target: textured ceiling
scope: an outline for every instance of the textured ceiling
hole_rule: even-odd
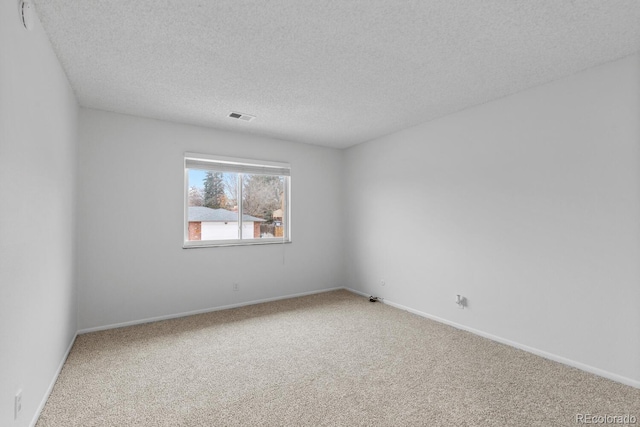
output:
[[[447,0],[409,1],[375,0],[340,1],[274,0],[269,2],[232,0],[118,0],[35,0],[38,13],[82,106],[336,147],[345,147],[359,143],[640,51],[640,0]],[[232,110],[256,116],[250,123],[226,117]]]

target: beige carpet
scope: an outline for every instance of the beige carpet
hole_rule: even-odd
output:
[[[576,414],[613,415],[633,414],[640,419],[640,391],[473,335],[343,291],[339,291],[78,336],[36,427],[111,426],[282,426],[287,425],[400,426],[576,426]]]

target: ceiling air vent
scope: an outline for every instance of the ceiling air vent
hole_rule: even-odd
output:
[[[245,121],[249,122],[255,118],[256,117],[248,114],[247,114],[235,112],[231,112],[228,117]]]

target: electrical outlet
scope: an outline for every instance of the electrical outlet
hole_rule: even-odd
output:
[[[233,283],[233,291],[235,292],[239,291],[239,284],[237,283]]]
[[[15,396],[14,401],[14,419],[17,419],[22,409],[22,390],[18,390]]]

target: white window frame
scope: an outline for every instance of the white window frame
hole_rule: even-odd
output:
[[[257,245],[291,243],[291,168],[289,163],[220,156],[186,152],[184,156],[184,194],[183,203],[184,207],[183,230],[183,248],[192,248],[211,247]],[[209,166],[212,171],[222,171],[237,173],[239,178],[238,191],[238,239],[222,240],[189,241],[188,205],[189,195],[189,166],[195,163],[199,165],[198,169],[205,169]],[[283,237],[276,238],[242,239],[242,220],[243,216],[241,174],[246,173],[269,172],[273,171],[273,175],[284,176],[284,192],[285,208],[283,212]]]

